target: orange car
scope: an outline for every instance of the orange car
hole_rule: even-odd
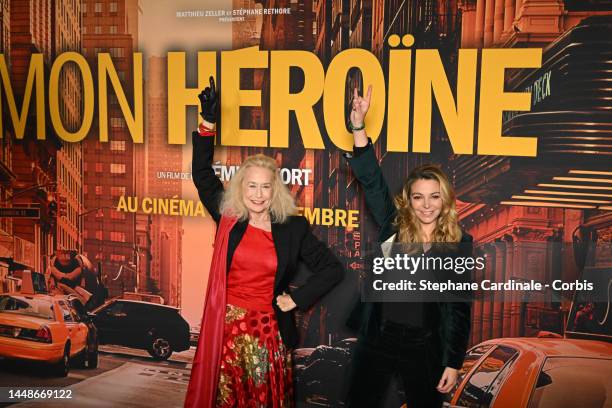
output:
[[[558,338],[499,338],[483,342],[469,350],[460,373],[459,383],[446,407],[511,408],[593,408],[612,407],[612,343],[601,341]]]
[[[59,376],[66,376],[69,370],[71,358],[76,357],[82,362],[90,367],[97,367],[97,340],[82,315],[78,313],[70,299],[62,295],[8,293],[0,295],[0,357],[12,359],[20,359],[50,363],[53,373]]]

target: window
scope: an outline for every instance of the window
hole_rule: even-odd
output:
[[[112,231],[111,231],[110,235],[110,239],[111,241],[120,242],[125,242],[126,240],[126,235],[124,232]]]
[[[19,295],[10,296],[8,295],[0,295],[0,312],[23,315],[27,315],[50,320],[55,320],[55,315],[52,303],[48,300],[35,298],[29,299]]]
[[[77,323],[82,321],[78,313],[72,305],[71,303],[67,303],[68,312],[69,312],[72,318],[72,321]]]
[[[468,382],[463,389],[457,403],[461,407],[473,407],[484,408],[488,407],[497,393],[501,384],[508,373],[508,368],[514,360],[518,353],[515,349],[504,346],[499,346],[485,358],[474,373],[469,377]]]
[[[77,299],[72,299],[70,302],[71,309],[77,319],[77,321],[82,321],[86,319],[87,319],[87,311],[81,302]]]
[[[82,34],[87,34],[87,27],[88,26],[84,25],[82,27]]]
[[[95,26],[94,29],[94,33],[97,34],[102,34],[102,27],[100,26]]]
[[[99,230],[97,232],[96,230],[95,236],[97,240],[103,240],[103,231]]]
[[[114,211],[110,211],[111,219],[118,220],[124,220],[126,219],[126,215],[124,212],[120,211],[112,210]]]
[[[95,190],[95,194],[98,195],[98,196],[103,194],[103,186],[99,185],[96,185]]]
[[[125,141],[111,141],[110,143],[110,147],[111,151],[125,151]]]
[[[111,186],[111,196],[114,197],[118,197],[124,195],[125,195],[126,189],[126,187],[124,186]]]
[[[111,47],[109,50],[110,53],[112,57],[116,58],[120,58],[124,57],[124,48],[122,47]]]
[[[112,163],[111,162],[110,169],[111,174],[125,174],[126,172],[126,164]]]
[[[113,262],[125,262],[126,258],[125,255],[111,254],[110,256],[110,260]]]
[[[101,13],[102,11],[102,7],[103,7],[102,3],[96,2],[98,3],[95,3],[94,9],[95,13]]]
[[[540,373],[528,407],[533,408],[555,408],[578,407],[586,408],[607,407],[612,403],[612,364],[610,359],[584,358],[554,357],[546,360]]]
[[[112,13],[116,13],[117,11],[117,2],[111,2],[109,5],[109,11]]]
[[[87,12],[87,4],[88,3],[84,2],[82,4],[82,14],[86,14]]]
[[[59,301],[58,303],[60,307],[63,317],[64,322],[74,322],[75,320],[73,315],[72,314],[68,305],[62,301]]]
[[[119,302],[114,302],[114,303],[110,305],[107,309],[104,310],[104,313],[108,315],[116,315],[124,312],[124,310],[123,303]]]
[[[125,128],[125,121],[121,118],[115,117],[111,117],[110,121],[111,125],[111,127],[120,128]]]
[[[466,354],[462,368],[458,371],[458,378],[453,391],[449,394],[453,395],[456,390],[459,386],[465,376],[471,369],[474,365],[478,363],[479,359],[491,349],[494,346],[490,344],[480,345],[469,350]]]
[[[118,30],[116,29],[119,28],[115,25],[111,25],[109,28],[109,33],[112,34],[117,34]]]
[[[96,162],[95,165],[95,171],[96,173],[100,173],[103,172],[103,163],[99,162]]]

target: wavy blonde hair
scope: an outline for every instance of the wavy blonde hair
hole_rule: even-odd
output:
[[[282,181],[276,161],[272,158],[261,154],[256,154],[245,159],[237,172],[232,178],[225,192],[220,208],[221,213],[237,217],[241,221],[246,221],[249,217],[248,210],[243,201],[242,187],[247,169],[251,167],[257,167],[266,169],[271,171],[272,175],[272,196],[269,209],[270,215],[273,222],[284,223],[291,215],[295,215],[297,212],[295,201],[287,187]]]
[[[425,165],[412,170],[405,182],[401,192],[393,199],[398,210],[397,216],[395,220],[395,225],[398,229],[398,241],[405,243],[414,243],[421,242],[422,232],[421,226],[415,212],[410,203],[410,197],[412,185],[418,180],[434,180],[439,182],[442,201],[442,208],[432,238],[432,242],[443,242],[454,243],[460,241],[462,234],[461,230],[458,224],[458,219],[455,201],[455,192],[447,177],[439,167],[431,165]]]

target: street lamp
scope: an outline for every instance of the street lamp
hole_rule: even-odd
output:
[[[102,207],[97,207],[86,211],[77,215],[78,217],[82,217],[91,213],[104,209],[111,209],[116,210],[116,207],[106,206],[100,206]]]
[[[136,270],[136,284],[135,293],[138,293],[139,289],[139,284],[140,278],[139,280],[140,262],[140,249],[137,244],[134,244],[134,251],[136,255],[136,266],[135,264]]]
[[[82,218],[83,217],[97,211],[105,209],[109,209],[116,210],[116,207],[106,206],[102,206],[87,210],[81,213],[77,214],[77,217],[79,220],[80,223]],[[79,234],[79,235],[79,240],[83,239],[81,234]],[[79,227],[79,231],[82,231],[82,228],[80,224]],[[84,247],[82,246],[84,245],[81,240],[81,244],[80,247]]]
[[[56,181],[42,184],[34,185],[18,191],[7,198],[6,200],[2,201],[2,203],[5,203],[15,198],[32,190],[38,189],[42,189],[46,187],[57,186],[57,182]]]
[[[127,264],[121,264],[118,271],[117,275],[113,278],[112,277],[112,281],[116,281],[120,278],[123,273],[124,270],[131,271],[129,272],[134,273],[136,279],[135,290],[134,288],[134,293],[139,293],[138,290],[138,284],[139,280],[138,275],[138,267],[132,263],[131,262],[126,265]],[[121,279],[122,292],[126,291],[125,290],[125,279]]]

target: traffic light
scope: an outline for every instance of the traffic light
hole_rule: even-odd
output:
[[[47,206],[48,224],[52,231],[56,226],[57,224],[57,204],[56,199],[52,198],[48,200]]]
[[[66,196],[59,195],[58,197],[59,201],[59,216],[62,217],[66,217],[67,215],[67,200]]]
[[[47,209],[48,207],[48,214],[49,218],[55,218],[57,215],[57,211],[58,207],[57,203],[54,198],[53,200],[49,201],[48,204]]]

